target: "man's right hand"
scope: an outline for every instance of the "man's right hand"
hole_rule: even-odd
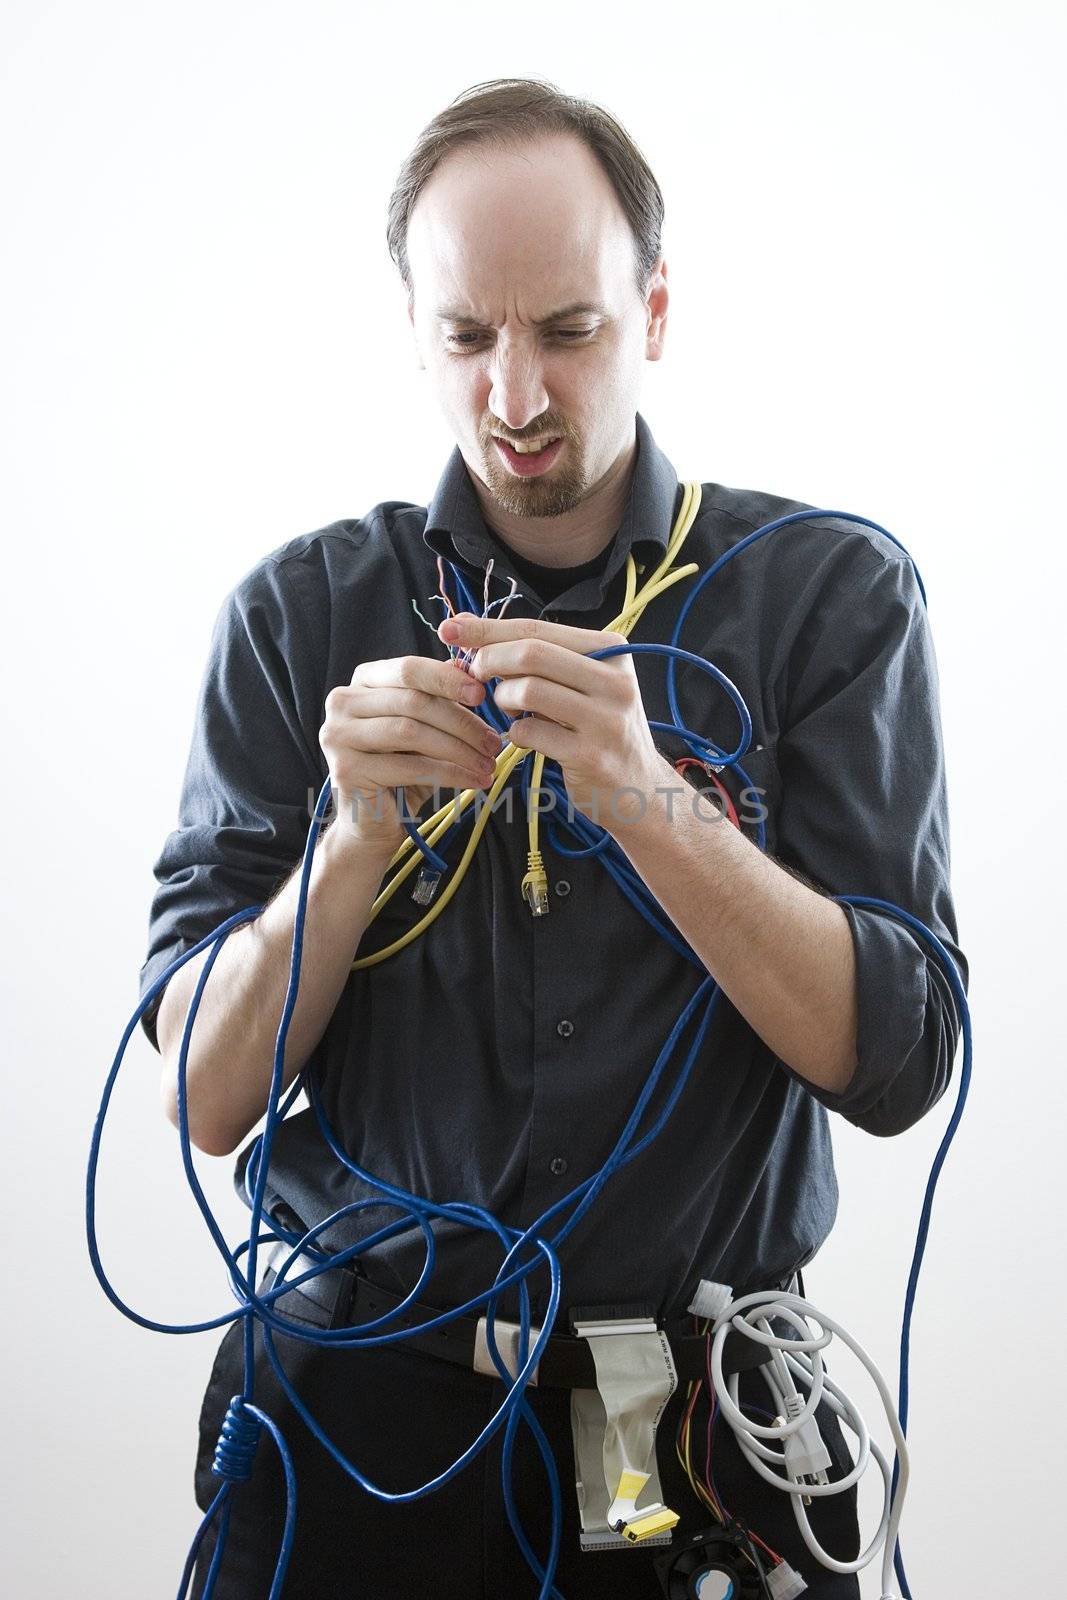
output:
[[[398,847],[406,834],[396,804],[395,789],[403,785],[410,814],[415,815],[435,789],[488,788],[494,776],[500,740],[472,708],[485,699],[486,687],[454,663],[411,655],[359,664],[348,685],[338,685],[328,693],[319,741],[327,760],[337,815],[336,824],[360,840]]]

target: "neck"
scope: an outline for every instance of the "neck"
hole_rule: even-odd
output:
[[[632,478],[637,448],[635,434],[585,499],[570,511],[551,517],[526,517],[503,510],[477,474],[469,472],[486,525],[518,555],[539,565],[562,567],[578,566],[596,557],[613,538],[621,522]]]

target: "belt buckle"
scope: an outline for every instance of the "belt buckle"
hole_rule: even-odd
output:
[[[518,1358],[520,1323],[498,1317],[494,1318],[494,1334],[500,1356],[513,1381],[520,1369]],[[473,1358],[473,1370],[488,1376],[499,1378],[500,1374],[489,1349],[487,1329],[488,1317],[484,1315],[477,1320]],[[543,1330],[530,1325],[528,1345],[531,1349]],[[527,1381],[530,1386],[538,1386],[538,1369],[536,1365]]]

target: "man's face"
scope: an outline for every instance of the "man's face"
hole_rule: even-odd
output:
[[[417,348],[468,467],[507,513],[524,516],[554,517],[581,505],[632,442],[643,362],[661,354],[668,293],[659,262],[646,300],[636,290],[632,233],[607,177],[578,138],[558,136],[500,150],[484,147],[463,148],[446,158],[423,189],[409,219],[408,248],[414,291],[411,314]],[[516,454],[508,444],[558,439],[541,454]]]

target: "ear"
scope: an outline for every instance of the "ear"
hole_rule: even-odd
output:
[[[667,265],[661,253],[653,266],[646,298],[646,359],[652,361],[659,360],[662,356],[665,337],[669,296],[667,281]]]

